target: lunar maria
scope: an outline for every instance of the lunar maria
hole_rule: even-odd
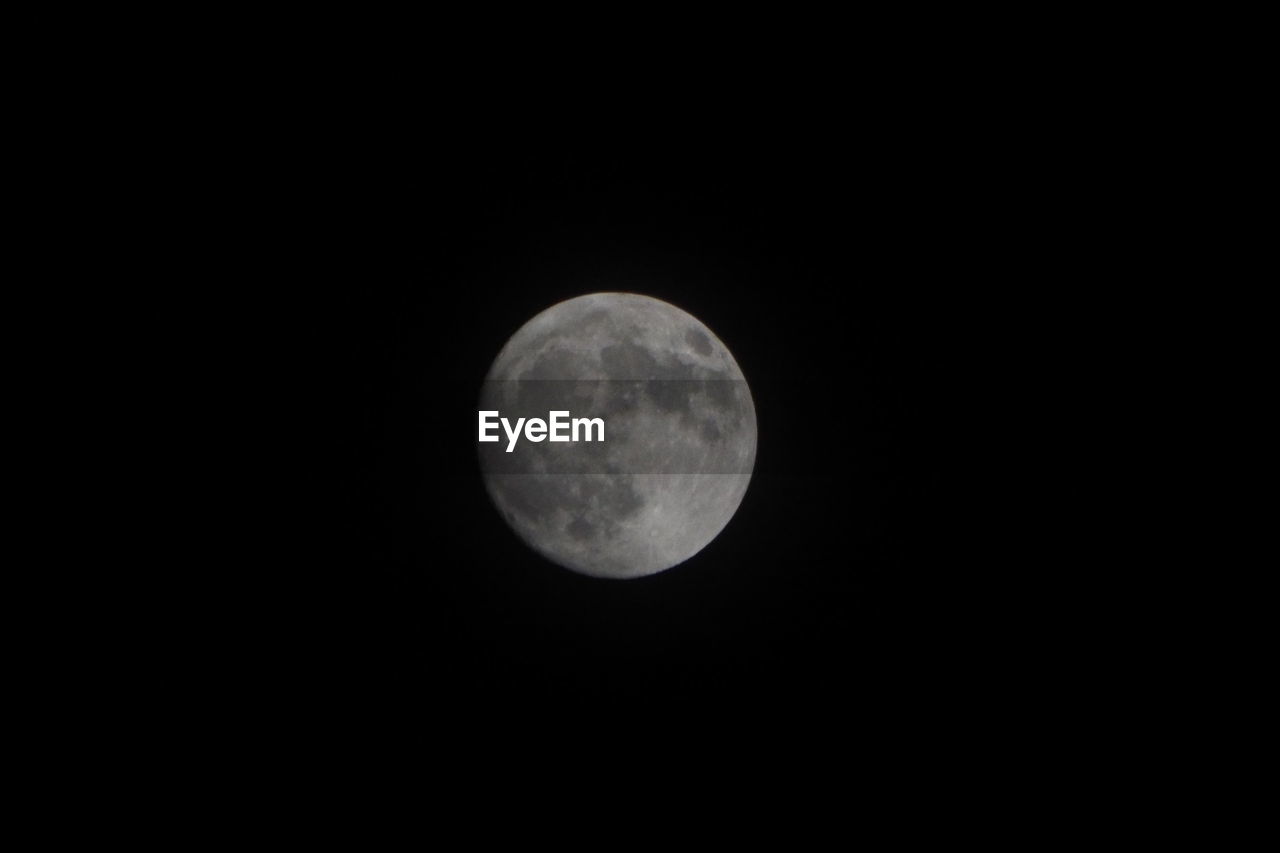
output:
[[[518,418],[513,427],[509,420],[495,410],[478,412],[479,420],[479,442],[499,442],[500,436],[488,434],[497,429],[499,420],[509,440],[506,452],[514,451],[523,423],[525,440],[536,443],[548,439],[553,442],[578,442],[580,429],[584,434],[584,441],[592,441],[592,430],[596,430],[597,441],[604,441],[604,422],[602,418],[574,418],[569,422],[571,413],[567,411],[550,411],[546,421],[540,418]]]

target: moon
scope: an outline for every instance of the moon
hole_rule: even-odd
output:
[[[601,578],[630,579],[659,573],[691,559],[717,537],[738,510],[753,472],[758,437],[754,404],[742,371],[724,343],[698,319],[671,304],[641,294],[592,293],[558,303],[534,316],[510,338],[495,360],[481,389],[480,410],[497,411],[513,425],[518,417],[547,419],[550,411],[569,411],[572,418],[600,418],[604,424],[602,441],[530,442],[522,433],[512,450],[502,427],[498,443],[477,443],[486,490],[501,516],[523,542],[550,561],[575,572]]]

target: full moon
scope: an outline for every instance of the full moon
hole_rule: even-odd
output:
[[[726,346],[701,321],[667,302],[631,293],[594,293],[560,302],[533,317],[511,337],[492,365],[480,394],[480,410],[497,411],[513,425],[518,417],[547,419],[552,410],[603,421],[603,440],[562,442],[519,440],[512,449],[500,427],[501,441],[477,444],[486,489],[499,513],[524,543],[554,563],[582,574],[611,579],[635,578],[664,571],[694,557],[724,529],[742,502],[753,471],[757,440],[755,409],[745,378]]]

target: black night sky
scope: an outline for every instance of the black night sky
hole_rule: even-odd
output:
[[[324,651],[320,679],[353,747],[426,750],[466,735],[535,741],[557,733],[658,727],[694,738],[709,731],[847,731],[851,722],[890,737],[934,725],[938,707],[962,708],[975,684],[991,606],[972,577],[981,561],[960,529],[970,484],[953,480],[967,424],[960,359],[989,236],[983,232],[982,179],[958,144],[939,145],[930,128],[831,123],[822,126],[638,129],[616,124],[550,140],[525,123],[508,134],[361,147],[362,165],[315,199],[327,223],[312,245],[329,310],[313,332],[328,365],[326,415],[341,483],[312,564],[298,570]],[[735,518],[700,555],[669,571],[637,581],[608,581],[579,576],[547,562],[520,543],[487,500],[474,454],[474,422],[479,384],[506,338],[537,312],[572,295],[608,290],[634,291],[672,302],[706,323],[729,347],[750,383],[758,417],[759,445],[753,481]]]

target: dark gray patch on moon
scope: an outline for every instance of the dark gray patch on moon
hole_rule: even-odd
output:
[[[571,522],[567,528],[567,532],[574,538],[580,541],[590,540],[595,535],[595,528],[582,517],[578,517]]]
[[[653,382],[645,385],[645,390],[649,398],[664,412],[688,412],[691,404],[691,394],[693,390],[687,383],[675,382]]]
[[[706,356],[711,354],[712,348],[710,340],[699,330],[695,328],[691,328],[686,333],[686,341],[698,354]]]
[[[605,371],[612,375],[623,376],[656,375],[658,371],[658,362],[649,352],[642,347],[629,341],[621,344],[610,344],[601,350],[600,360]]]
[[[524,542],[550,560],[580,573],[609,578],[630,578],[660,572],[691,558],[717,536],[736,512],[750,480],[757,445],[754,405],[739,367],[723,343],[697,319],[668,303],[635,294],[599,293],[565,301],[537,315],[513,335],[493,364],[481,395],[480,408],[500,411],[504,417],[531,416],[546,418],[549,410],[570,410],[573,417],[603,418],[605,442],[531,443],[521,438],[512,454],[504,453],[508,439],[479,445],[486,488],[502,516]]]
[[[571,371],[577,356],[571,350],[554,347],[542,353],[533,364],[529,370],[518,378],[522,380],[554,380],[562,378]]]

